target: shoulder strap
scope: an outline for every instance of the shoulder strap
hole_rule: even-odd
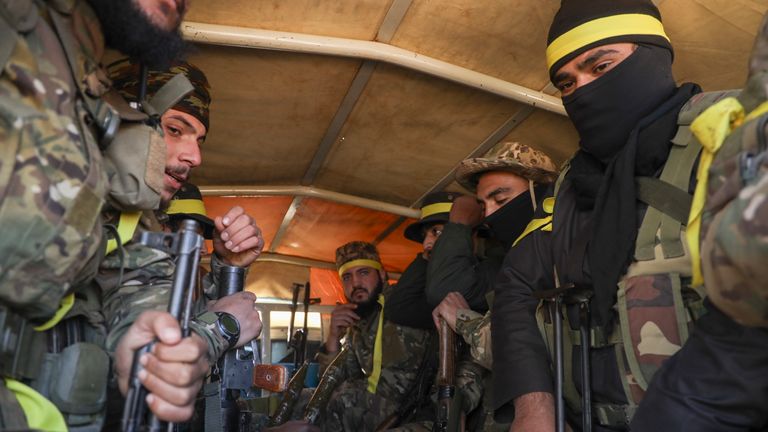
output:
[[[684,224],[686,224],[692,200],[692,196],[685,191],[662,180],[652,177],[635,177],[637,198],[641,201],[659,210],[663,213]]]
[[[140,220],[141,212],[121,212],[117,228],[117,233],[121,244],[125,244],[132,239]],[[117,249],[118,245],[117,239],[109,239],[107,243],[106,252],[107,255]]]
[[[195,89],[187,77],[183,74],[179,73],[161,87],[155,94],[148,103],[143,104],[150,115],[161,115],[166,111],[175,105],[189,93]]]

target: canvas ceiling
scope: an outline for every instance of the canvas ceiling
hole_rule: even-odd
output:
[[[528,89],[531,94],[557,94],[548,84],[544,55],[547,28],[560,1],[554,0],[291,0],[193,0],[185,24],[185,35],[198,43],[191,60],[207,73],[213,92],[211,131],[203,149],[204,164],[193,174],[193,181],[202,188],[215,215],[235,204],[243,205],[255,214],[264,231],[269,258],[298,257],[314,261],[299,261],[295,283],[306,279],[306,266],[327,267],[333,260],[333,250],[345,241],[356,239],[378,242],[388,269],[401,272],[419,249],[419,245],[401,238],[409,207],[415,207],[427,192],[445,187],[458,190],[451,173],[462,158],[486,152],[497,142],[517,140],[546,151],[560,164],[577,148],[577,134],[564,116],[480,89],[390,63],[345,55],[327,55],[225,45],[252,45],[245,36],[211,44],[200,24],[218,24],[237,35],[251,29],[292,33],[282,40],[300,40],[308,35],[379,42],[408,51],[413,58],[430,58]],[[667,32],[675,48],[675,73],[678,81],[696,81],[708,90],[740,87],[745,78],[747,57],[762,16],[768,9],[768,0],[658,0]],[[370,209],[371,200],[393,207],[396,213]],[[305,186],[298,194],[280,189],[285,186]],[[343,194],[327,199],[324,192]],[[354,197],[368,199],[358,204]]]

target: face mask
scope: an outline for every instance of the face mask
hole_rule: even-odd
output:
[[[580,147],[606,164],[624,147],[630,133],[641,119],[650,113],[662,102],[669,98],[676,88],[671,69],[671,53],[664,48],[639,45],[635,51],[620,64],[600,78],[576,90],[573,94],[563,97],[563,104],[580,137]]]
[[[519,195],[485,218],[485,224],[489,227],[493,237],[501,241],[505,249],[509,249],[514,242],[518,238],[532,218],[533,214],[533,209],[530,194],[530,190]]]

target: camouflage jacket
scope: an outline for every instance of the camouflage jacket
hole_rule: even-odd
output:
[[[111,353],[115,349],[119,341],[139,314],[147,310],[167,311],[175,268],[173,257],[161,251],[142,245],[137,241],[143,231],[162,231],[162,227],[154,212],[144,212],[132,241],[115,251],[106,256],[100,267],[99,275],[96,280],[103,293],[103,308],[108,330],[106,347]],[[190,323],[191,329],[208,343],[209,360],[215,361],[226,348],[227,342],[218,334],[192,319]],[[215,276],[221,264],[214,254],[211,259],[212,272],[208,273],[202,281],[206,293],[214,291],[216,284]],[[196,310],[201,311],[205,306],[203,301],[197,301]],[[122,282],[118,285],[121,265],[123,269]],[[106,219],[114,218],[113,214]]]
[[[389,400],[401,402],[413,387],[420,367],[425,363],[425,356],[436,356],[436,352],[427,352],[430,340],[436,332],[398,325],[385,320],[382,331],[382,357],[381,372],[376,394]],[[373,357],[376,334],[381,313],[381,307],[365,319],[361,319],[349,330],[344,343],[349,344],[350,351],[342,367],[343,373],[342,381],[360,379],[361,385],[366,385],[366,379],[373,369]],[[317,356],[322,374],[336,355],[321,351]],[[392,286],[384,289],[385,300],[391,292]]]
[[[462,337],[469,347],[472,360],[479,364],[490,371],[492,367],[491,328],[490,322],[491,318],[490,312],[486,312],[484,315],[469,309],[460,309],[457,311],[456,324],[456,333]]]
[[[98,20],[84,1],[41,2],[0,0],[0,62],[3,68],[0,74],[0,140],[3,144],[0,166],[0,224],[4,231],[0,245],[0,302],[29,319],[39,322],[49,319],[59,307],[63,296],[92,275],[102,237],[99,214],[107,193],[107,180],[95,132],[86,117],[86,97],[93,103],[104,90],[102,78],[106,77],[98,64],[104,48]],[[72,58],[68,59],[61,40],[66,40]]]

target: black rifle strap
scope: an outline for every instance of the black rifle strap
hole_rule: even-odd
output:
[[[203,395],[205,399],[205,406],[204,423],[206,432],[223,432],[223,424],[221,401],[221,385],[220,381],[206,383],[203,388]]]

